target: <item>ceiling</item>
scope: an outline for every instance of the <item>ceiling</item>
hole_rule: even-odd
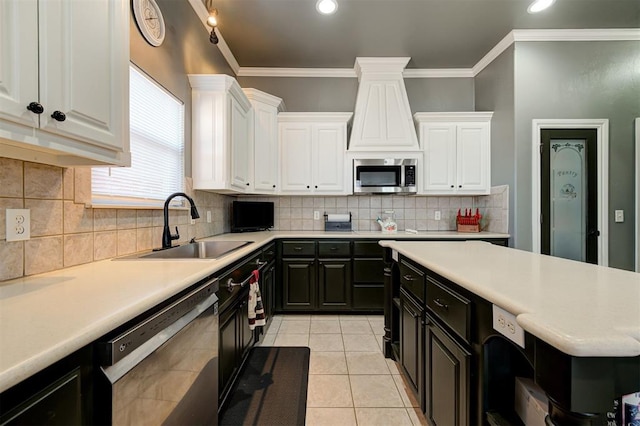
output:
[[[531,0],[338,0],[339,6],[336,14],[325,16],[316,12],[314,0],[213,0],[214,7],[218,8],[219,28],[227,44],[241,67],[342,68],[352,68],[357,56],[406,56],[411,58],[407,68],[471,68],[513,29],[640,28],[640,0],[558,0],[550,9],[535,15],[528,14],[526,10]]]

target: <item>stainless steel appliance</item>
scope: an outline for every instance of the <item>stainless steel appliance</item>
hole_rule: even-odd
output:
[[[171,302],[166,306],[144,318],[124,331],[98,344],[101,365],[100,396],[96,402],[101,420],[108,424],[117,425],[217,425],[218,387],[218,355],[219,333],[218,306],[218,282],[216,278],[205,280],[193,290]],[[104,400],[110,398],[110,405]]]
[[[354,159],[354,193],[386,193],[409,194],[417,192],[416,175],[417,159],[406,159],[388,158],[386,159]]]

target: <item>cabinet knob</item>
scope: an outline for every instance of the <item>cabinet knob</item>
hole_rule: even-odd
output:
[[[315,186],[316,190],[318,187],[316,184]]]
[[[457,186],[460,188],[462,188],[462,185]]]
[[[36,102],[32,102],[25,108],[28,110],[36,114],[41,114],[44,112],[44,108],[40,103]]]
[[[57,110],[52,113],[51,117],[55,120],[59,122],[62,122],[66,120],[66,115],[62,112]]]
[[[248,182],[247,181],[246,186],[250,186],[250,183]]]
[[[454,188],[454,185],[451,185],[451,188]]]
[[[274,183],[273,188],[276,188],[276,185]]]
[[[308,189],[311,187],[308,185],[305,187]]]

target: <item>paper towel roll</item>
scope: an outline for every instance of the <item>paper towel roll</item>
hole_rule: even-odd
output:
[[[349,222],[350,220],[350,214],[328,214],[327,217],[327,222]]]

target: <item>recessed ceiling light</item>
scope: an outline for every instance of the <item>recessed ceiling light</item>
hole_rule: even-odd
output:
[[[330,14],[334,13],[337,9],[338,5],[336,0],[319,0],[316,4],[316,9],[322,14]]]
[[[554,0],[534,0],[527,9],[528,13],[537,13],[548,8],[549,7],[556,1]]]

